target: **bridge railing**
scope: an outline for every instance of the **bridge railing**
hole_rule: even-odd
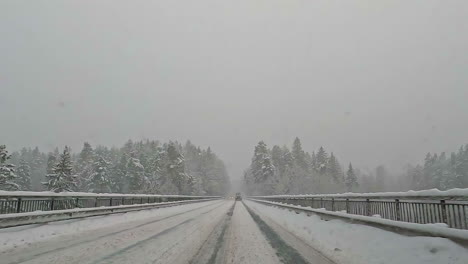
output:
[[[62,193],[40,192],[0,192],[0,214],[23,213],[28,212],[62,210],[80,208],[90,208],[108,206],[143,204],[182,201],[203,199],[218,198],[213,196],[195,196],[173,195],[155,195],[133,194],[104,194],[82,193]]]
[[[449,228],[468,229],[468,195],[454,195],[450,196],[440,195],[419,196],[391,195],[385,193],[381,196],[377,193],[370,195],[352,195],[346,196],[345,194],[329,195],[295,195],[261,196],[251,197],[256,199],[302,206],[309,207],[317,209],[322,208],[329,211],[336,211],[351,214],[367,216],[377,216],[385,219],[423,224],[443,223],[447,224]]]

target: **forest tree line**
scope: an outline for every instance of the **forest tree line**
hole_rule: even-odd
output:
[[[329,153],[321,146],[316,152],[309,153],[303,150],[300,139],[296,138],[293,143],[291,150],[286,146],[281,147],[275,144],[270,150],[262,140],[254,147],[254,153],[250,167],[245,171],[244,175],[245,191],[250,194],[257,195],[282,194],[328,193],[334,193],[357,190],[359,186],[357,176],[351,163],[346,167],[346,171],[342,166],[333,152]]]
[[[328,153],[323,147],[310,153],[303,150],[300,139],[296,137],[291,148],[275,145],[270,149],[262,140],[255,146],[251,164],[244,173],[244,186],[247,193],[255,195],[284,194],[313,194],[355,192],[374,192],[420,190],[436,188],[440,190],[445,190],[455,188],[468,188],[468,145],[462,146],[448,157],[445,153],[437,154],[427,153],[423,165],[405,165],[404,172],[392,173],[382,164],[371,170],[355,168],[351,163],[342,164],[333,152]]]
[[[162,143],[150,140],[135,142],[130,140],[120,148],[100,146],[93,148],[87,141],[80,152],[74,154],[68,146],[61,151],[57,148],[53,152],[43,153],[37,147],[33,149],[27,148],[9,154],[5,146],[0,146],[0,190],[49,191],[59,192],[66,191],[76,191],[102,193],[134,193],[157,194],[210,195],[220,195],[226,193],[230,187],[229,178],[224,164],[210,148],[203,149],[194,145],[188,140],[183,146],[177,142]]]

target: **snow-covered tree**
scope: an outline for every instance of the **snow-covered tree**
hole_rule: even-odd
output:
[[[168,157],[167,172],[169,177],[172,183],[177,189],[179,194],[183,194],[186,190],[192,188],[187,185],[191,184],[189,175],[186,174],[185,169],[185,162],[184,157],[177,148],[175,143],[170,142],[167,147],[167,159]]]
[[[316,171],[318,171],[322,175],[326,173],[327,162],[328,160],[328,155],[325,151],[323,147],[321,146],[318,151],[316,155]]]
[[[83,148],[79,154],[75,169],[76,170],[78,189],[82,191],[88,191],[88,181],[94,171],[93,172],[94,166],[94,162],[95,154],[93,149],[91,145],[87,142],[83,143]]]
[[[57,163],[58,157],[59,156],[52,152],[48,154],[47,164],[46,169],[46,173],[48,174],[52,174],[55,166]]]
[[[301,143],[300,139],[296,137],[293,143],[292,150],[292,154],[295,164],[303,169],[303,170],[308,171],[308,163],[306,158],[306,154],[303,149]]]
[[[77,187],[77,182],[76,175],[73,174],[73,168],[69,149],[66,145],[63,152],[59,157],[58,162],[54,167],[51,174],[47,174],[46,179],[47,177],[47,182],[44,182],[44,184],[49,191],[60,192],[69,191],[67,192],[75,191]]]
[[[98,156],[95,161],[93,165],[91,174],[87,180],[88,184],[88,190],[92,192],[103,193],[107,193],[111,192],[111,185],[112,185],[110,177],[108,170],[110,163],[103,158],[102,156]]]
[[[348,191],[351,192],[357,187],[358,187],[357,177],[355,173],[351,163],[350,162],[348,169],[346,178],[345,183]]]
[[[14,165],[9,163],[10,155],[9,157],[8,152],[5,145],[0,145],[0,190],[18,190],[19,188],[18,184],[15,183],[17,177],[15,173],[15,167]]]
[[[327,173],[331,179],[334,183],[339,184],[343,183],[344,179],[344,176],[340,165],[337,159],[332,152],[327,163]]]
[[[129,183],[129,191],[132,193],[140,193],[142,192],[145,185],[147,183],[145,175],[145,169],[143,165],[141,164],[139,159],[132,157],[130,157],[127,162],[126,171],[126,177]]]
[[[128,192],[128,187],[129,185],[127,177],[126,179],[127,171],[127,162],[128,158],[127,158],[126,154],[122,154],[119,159],[115,162],[111,169],[112,172],[111,177],[112,186],[111,189],[115,192],[121,193],[125,193]]]
[[[251,166],[254,182],[259,183],[266,181],[267,179],[271,179],[274,175],[275,169],[267,148],[266,144],[262,141],[260,141],[255,148],[254,152],[254,156],[252,159],[252,164]]]
[[[18,185],[20,190],[24,191],[28,191],[31,190],[31,169],[28,163],[23,159],[22,158],[16,170],[17,177],[16,182]]]

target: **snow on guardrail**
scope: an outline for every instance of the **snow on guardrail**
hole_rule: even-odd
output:
[[[131,194],[109,193],[98,193],[76,192],[59,192],[59,193],[47,191],[40,192],[24,191],[0,191],[0,197],[110,197],[169,197],[189,198],[212,197],[220,197],[218,196],[202,196],[180,195],[169,195],[147,194]]]
[[[309,194],[287,195],[280,195],[258,196],[252,196],[258,198],[262,197],[262,198],[266,197],[273,198],[277,197],[280,198],[319,198],[323,197],[338,198],[393,198],[397,197],[412,198],[447,198],[468,199],[468,188],[455,188],[449,190],[443,191],[436,189],[423,190],[417,191],[395,192],[388,192],[366,193],[355,193],[347,192],[349,193],[329,194]]]

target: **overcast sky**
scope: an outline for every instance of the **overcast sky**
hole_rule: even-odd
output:
[[[291,144],[295,136],[301,137],[305,150],[312,151],[322,145],[329,151],[334,151],[342,163],[352,162],[361,167],[373,167],[379,164],[397,167],[409,162],[419,162],[428,151],[452,151],[468,141],[468,1],[397,0],[379,1],[244,0],[228,1],[211,0],[105,1],[35,1],[1,0],[0,5],[0,142],[12,150],[27,146],[38,146],[45,150],[70,144],[77,152],[84,141],[96,144],[120,146],[128,139],[192,140],[195,144],[212,147],[228,165],[232,176],[238,177],[249,164],[255,144],[263,138],[270,147],[274,144]]]

